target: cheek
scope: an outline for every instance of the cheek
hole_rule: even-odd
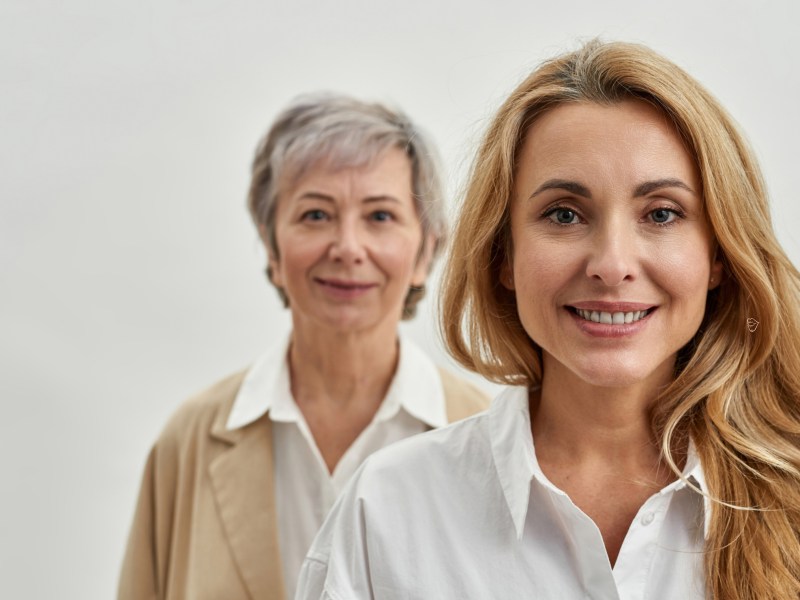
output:
[[[397,248],[398,251],[393,253],[389,252],[387,247],[380,260],[380,264],[383,265],[383,270],[406,285],[412,276],[416,262],[416,252],[412,253],[408,253],[408,248]]]
[[[324,252],[324,247],[317,243],[315,245],[313,237],[302,240],[287,240],[287,242],[279,245],[281,251],[279,263],[286,279],[296,279],[301,276],[303,272],[319,260],[321,253]]]
[[[403,279],[410,278],[416,265],[421,245],[421,236],[407,235],[388,235],[374,241],[372,252],[373,259],[384,272]]]
[[[662,253],[653,267],[661,286],[677,303],[685,306],[690,313],[698,313],[689,316],[696,319],[702,318],[709,285],[710,269],[710,258],[708,254],[708,248],[703,243],[684,243]]]
[[[524,292],[524,296],[528,302],[544,299],[546,295],[554,293],[572,277],[579,262],[575,254],[563,245],[551,245],[545,243],[525,244],[514,250],[514,284],[518,292]]]

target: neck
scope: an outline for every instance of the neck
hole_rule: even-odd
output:
[[[345,410],[369,403],[377,407],[387,391],[396,369],[399,353],[396,329],[378,328],[366,331],[345,332],[321,328],[314,324],[299,323],[295,320],[289,354],[292,392],[296,402],[302,407],[329,405]]]
[[[627,386],[607,387],[593,385],[579,378],[565,367],[545,354],[542,387],[531,395],[532,428],[538,462],[544,474],[576,504],[599,527],[610,561],[613,566],[633,519],[646,499],[675,479],[675,475],[665,463],[650,421],[651,409],[661,390],[672,378],[672,363],[666,362],[649,377]]]
[[[561,364],[546,364],[541,389],[533,393],[531,400],[532,429],[538,454],[560,463],[610,465],[615,465],[621,471],[642,473],[662,468],[660,447],[652,429],[651,420],[652,403],[671,376],[671,365],[649,380],[625,387],[601,387],[590,384],[565,371]]]

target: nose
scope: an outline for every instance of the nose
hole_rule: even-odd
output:
[[[364,243],[364,232],[362,231],[358,221],[354,219],[342,219],[336,228],[334,234],[329,250],[329,255],[332,260],[349,264],[360,264],[364,259],[366,255],[366,251]]]
[[[591,238],[591,246],[586,271],[587,276],[596,281],[600,281],[607,286],[614,287],[619,285],[626,281],[632,281],[636,277],[638,270],[638,259],[636,237],[635,232],[620,225],[610,224],[600,230]]]

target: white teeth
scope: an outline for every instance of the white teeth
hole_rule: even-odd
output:
[[[649,311],[615,312],[614,313],[599,311],[592,311],[580,309],[575,310],[582,318],[593,322],[605,324],[628,324],[639,320],[647,315]]]

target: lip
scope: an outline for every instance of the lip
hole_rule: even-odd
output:
[[[604,338],[622,338],[632,336],[640,332],[647,327],[654,314],[657,312],[658,306],[653,304],[637,302],[615,302],[593,301],[582,301],[563,306],[565,310],[573,320],[581,331],[593,337]],[[574,309],[589,310],[601,312],[623,312],[650,311],[646,316],[632,323],[614,324],[598,323],[586,320],[576,313]]]
[[[315,283],[319,284],[324,291],[329,295],[339,299],[352,299],[363,295],[373,288],[378,284],[360,281],[335,278],[314,278]]]

